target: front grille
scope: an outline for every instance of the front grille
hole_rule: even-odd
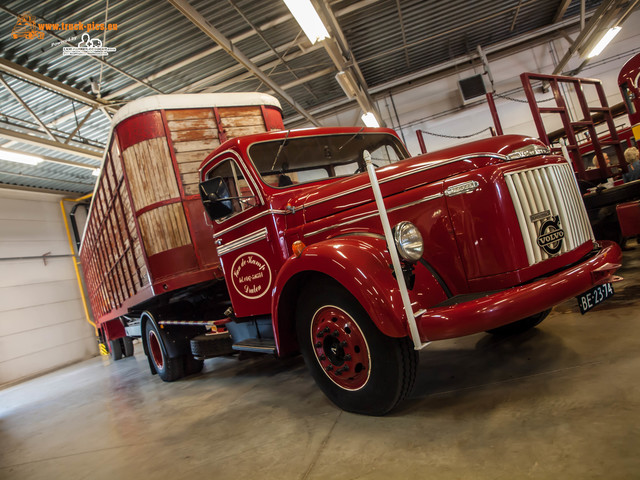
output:
[[[529,263],[531,265],[572,250],[594,238],[587,214],[575,180],[571,166],[566,163],[538,167],[505,174],[504,176],[516,211]],[[559,221],[556,227],[553,223],[557,215]],[[552,241],[562,234],[558,230],[562,230],[563,238]]]

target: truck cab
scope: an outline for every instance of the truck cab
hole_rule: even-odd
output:
[[[329,398],[346,410],[378,414],[386,412],[409,392],[417,362],[416,350],[432,341],[487,331],[497,333],[527,329],[542,321],[553,305],[599,286],[598,295],[605,297],[613,293],[609,283],[620,264],[620,249],[614,243],[595,243],[570,164],[535,139],[514,135],[497,137],[411,158],[394,131],[380,128],[317,128],[274,132],[237,138],[223,144],[204,161],[200,169],[200,194],[213,226],[213,234],[236,320],[262,317],[270,319],[276,352],[280,357],[301,351],[314,378]],[[411,310],[403,310],[402,287],[392,265],[391,249],[397,249]],[[380,221],[384,213],[393,227],[394,245],[388,243]],[[385,212],[377,210],[371,182],[379,183]],[[364,171],[367,157],[375,170],[375,180]]]
[[[615,243],[595,242],[570,164],[536,139],[515,135],[499,136],[412,158],[394,130],[379,128],[336,128],[284,129],[279,102],[272,96],[256,93],[158,95],[136,100],[121,108],[112,120],[112,129],[79,251],[88,296],[102,345],[108,346],[114,360],[133,355],[132,338],[140,337],[151,373],[168,382],[202,371],[205,359],[249,351],[286,357],[300,352],[319,387],[339,408],[363,414],[384,415],[409,394],[416,376],[419,351],[433,341],[483,332],[502,335],[531,329],[542,321],[554,305],[576,296],[584,313],[610,296],[622,253]]]

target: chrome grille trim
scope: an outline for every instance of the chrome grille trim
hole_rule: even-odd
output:
[[[568,163],[539,166],[531,169],[505,173],[504,177],[515,208],[529,264],[533,265],[547,259],[573,250],[590,240],[594,240],[592,229],[571,167]],[[553,216],[557,215],[560,220],[560,226],[564,232],[564,236],[560,250],[557,254],[549,254],[537,245],[537,241],[544,218],[532,221],[531,217],[548,210]]]

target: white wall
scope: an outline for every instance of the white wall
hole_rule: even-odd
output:
[[[25,192],[0,188],[0,281],[0,385],[39,374],[98,354],[97,345],[92,327],[85,320],[71,256],[46,259],[46,266],[42,259],[15,259],[15,257],[41,256],[49,251],[51,255],[66,255],[70,253],[59,202],[62,196],[43,193]]]
[[[458,68],[457,74],[392,95],[407,145],[412,154],[421,153],[415,131],[419,129],[437,134],[463,136],[471,134],[494,125],[485,99],[462,108],[457,85],[457,80],[483,72],[480,66],[473,68]],[[555,41],[548,41],[536,47],[497,60],[490,57],[489,62],[496,92],[524,100],[520,75],[523,71],[550,74],[568,48],[569,42],[563,38]],[[640,31],[636,27],[640,21],[640,11],[636,11],[625,23],[622,30],[602,54],[591,61],[577,76],[601,79],[610,106],[620,103],[622,99],[617,84],[617,76],[622,65],[632,56],[640,51]],[[496,104],[504,132],[538,136],[528,104],[496,98]],[[490,132],[486,131],[471,138],[457,139],[425,135],[428,152],[473,140],[488,137]],[[331,115],[321,120],[324,125],[362,125],[359,109],[355,108],[336,115]],[[400,131],[389,95],[377,99],[378,108],[388,126]],[[548,132],[562,127],[558,115],[545,118]],[[582,62],[575,54],[565,71],[575,68]],[[551,93],[535,92],[538,99],[551,98]],[[589,103],[595,105],[597,97],[587,92]],[[553,106],[556,102],[549,102],[545,105]],[[578,32],[572,32],[574,39]]]

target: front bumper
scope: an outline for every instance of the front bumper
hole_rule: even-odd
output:
[[[621,266],[622,253],[619,246],[612,242],[600,242],[602,247],[597,253],[584,261],[551,276],[520,286],[501,291],[475,300],[444,307],[428,309],[416,319],[422,342],[458,337],[485,331],[525,318],[550,308],[566,300],[581,294],[593,286],[612,281],[614,272]]]

